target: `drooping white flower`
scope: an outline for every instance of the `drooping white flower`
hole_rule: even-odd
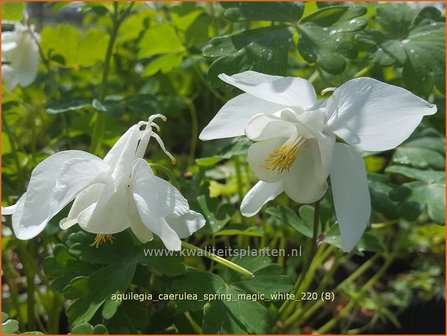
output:
[[[328,189],[327,178],[330,177],[337,219],[340,227],[343,249],[348,252],[354,248],[369,222],[371,211],[370,199],[364,162],[355,148],[368,151],[382,151],[391,149],[399,145],[411,134],[421,121],[423,116],[434,114],[437,107],[404,89],[369,78],[357,78],[347,82],[335,90],[329,99],[318,101],[313,87],[307,80],[300,78],[273,76],[250,71],[230,76],[222,74],[218,78],[246,92],[227,102],[201,133],[200,139],[207,140],[245,135],[254,142],[249,149],[247,160],[255,175],[261,180],[247,193],[241,205],[242,215],[249,216],[256,214],[264,204],[284,192],[297,203],[312,203],[322,198]],[[337,136],[348,144],[336,143]]]
[[[15,205],[2,209],[3,214],[12,214],[12,223],[14,232],[19,239],[31,239],[40,233],[45,227],[50,219],[75,199],[67,217],[60,222],[61,229],[66,229],[76,224],[86,231],[97,234],[96,245],[110,238],[110,235],[120,232],[130,227],[138,239],[143,242],[151,241],[153,232],[160,237],[166,247],[171,250],[180,250],[181,238],[186,238],[206,224],[202,215],[189,209],[188,202],[175,187],[168,182],[154,175],[150,167],[143,157],[150,139],[154,138],[168,155],[173,158],[166,150],[161,139],[152,128],[159,128],[153,121],[157,117],[165,118],[161,115],[154,115],[146,122],[140,122],[129,129],[117,142],[108,153],[103,160],[91,154],[76,150],[63,151],[55,154],[44,160],[34,169],[26,192]]]
[[[39,62],[39,52],[38,47],[31,34],[38,39],[38,34],[28,28],[28,27],[18,22],[16,22],[14,31],[10,32],[2,32],[2,78],[8,89],[11,90],[17,85],[24,87],[28,86],[33,82],[37,75]]]

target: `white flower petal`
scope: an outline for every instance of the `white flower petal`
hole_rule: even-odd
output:
[[[65,205],[72,201],[82,190],[96,182],[104,182],[109,177],[107,174],[110,169],[110,167],[98,158],[92,155],[90,158],[75,158],[67,160],[64,164],[52,192],[50,204],[50,213],[57,213],[65,207]]]
[[[132,198],[132,201],[129,206],[130,210],[129,209],[130,215],[130,227],[132,231],[139,241],[143,243],[147,243],[153,239],[153,235],[151,231],[146,227],[142,221],[135,204],[134,200]]]
[[[284,191],[281,180],[280,182],[270,183],[259,181],[245,196],[241,204],[241,212],[243,216],[249,217],[253,216],[258,213],[264,204],[271,200],[275,198]]]
[[[204,128],[199,137],[202,140],[208,140],[233,137],[239,136],[244,134],[244,131],[250,119],[255,115],[261,113],[268,114],[272,114],[284,108],[284,106],[266,101],[252,96],[248,94],[242,94],[227,102],[219,111],[209,124]]]
[[[18,83],[18,82],[15,76],[14,69],[9,65],[2,65],[2,69],[1,67],[2,73],[2,79],[3,81],[6,85],[9,91],[12,91]]]
[[[331,184],[337,219],[340,229],[343,250],[347,252],[351,251],[359,241],[370,220],[371,210],[370,196],[367,181],[365,165],[361,156],[353,149],[343,144],[337,143],[334,148],[334,153],[331,174]]]
[[[30,239],[34,237],[42,231],[50,219],[74,198],[75,194],[72,193],[71,190],[67,190],[67,194],[73,195],[73,198],[67,197],[55,203],[52,197],[54,189],[64,165],[69,161],[75,159],[91,160],[101,165],[107,166],[100,159],[93,155],[80,151],[64,151],[55,154],[44,160],[33,170],[26,194],[21,199],[24,203],[22,212],[16,211],[12,219],[14,231],[16,235],[19,239]],[[80,183],[86,183],[86,185],[82,185],[75,186],[76,190],[81,190],[91,183],[84,180]],[[77,175],[74,182],[77,183]]]
[[[114,234],[122,231],[128,228],[130,225],[129,203],[131,199],[131,196],[127,189],[122,188],[116,189],[113,181],[109,181],[105,186],[97,201],[81,212],[78,216],[78,223],[82,229],[88,232],[98,234]]]
[[[271,182],[276,182],[283,178],[284,174],[277,171],[269,168],[269,158],[271,154],[287,140],[287,138],[274,138],[262,141],[254,143],[250,147],[247,154],[247,160],[252,170],[257,178],[263,181],[273,183]]]
[[[204,226],[206,222],[204,218],[201,214],[194,211],[191,211],[183,215],[177,217],[171,216],[167,216],[166,220],[170,226],[177,234],[181,238],[185,238],[190,236]]]
[[[328,172],[325,171],[321,161],[321,157],[317,141],[313,139],[306,141],[289,171],[284,176],[283,183],[283,187],[287,195],[296,202],[306,204],[315,202],[323,197],[327,190],[327,184],[326,180],[328,176]]]
[[[144,225],[152,232],[158,235],[168,249],[173,250],[180,250],[180,239],[176,232],[166,221],[166,217],[180,217],[190,213],[189,206],[186,200],[176,188],[166,181],[153,175],[149,165],[143,159],[137,159],[134,164],[134,168],[132,176],[131,188],[138,212]]]
[[[296,133],[296,128],[292,123],[285,121],[276,116],[263,114],[257,114],[250,120],[245,130],[245,134],[250,140],[254,141],[258,141],[267,140],[276,137],[284,137],[288,138],[294,133]]]
[[[133,195],[135,203],[143,223],[149,230],[158,235],[164,244],[167,249],[172,250],[177,250],[177,251],[181,249],[181,243],[180,239],[177,234],[169,225],[164,217],[157,213],[155,207],[151,206],[145,199],[135,192]]]
[[[132,162],[134,161],[138,143],[143,133],[140,129],[138,125],[133,125],[121,136],[104,158],[104,162],[111,166],[111,175],[116,181],[116,185],[126,183],[132,171]]]
[[[364,150],[379,151],[391,149],[402,143],[411,134],[421,121],[423,116],[434,114],[437,110],[436,106],[416,96],[407,90],[369,78],[358,78],[349,81],[338,88],[328,100],[326,106],[331,116],[327,123],[327,130],[332,131],[351,145]]]
[[[153,240],[153,235],[151,231],[145,226],[141,219],[140,215],[138,214],[137,216],[133,217],[131,217],[131,222],[130,227],[132,231],[139,241],[144,244],[152,240]]]
[[[305,110],[313,106],[316,102],[316,95],[313,86],[305,79],[294,77],[284,77],[267,75],[253,71],[248,71],[230,76],[220,73],[219,78],[225,82],[236,87],[249,94],[267,101],[286,106],[296,107]]]
[[[38,71],[39,61],[40,58],[37,47],[28,32],[24,38],[20,45],[17,47],[17,51],[20,52],[20,58],[14,60],[13,59],[11,63],[15,70],[16,78],[20,85],[20,86],[25,87],[29,86],[35,79],[37,75]]]
[[[11,215],[16,212],[16,211],[18,207],[18,201],[16,204],[6,207],[2,207],[1,210],[1,214],[4,215]],[[23,196],[22,197],[23,199]]]
[[[101,183],[95,183],[88,187],[84,190],[76,197],[74,202],[69,212],[68,216],[60,221],[60,227],[65,230],[74,225],[78,223],[78,217],[80,213],[93,204],[97,202],[100,195],[104,189],[105,184]]]

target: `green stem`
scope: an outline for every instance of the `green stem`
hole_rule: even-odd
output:
[[[198,116],[197,111],[192,101],[189,101],[188,104],[189,110],[191,117],[191,136],[190,151],[188,159],[188,167],[191,167],[194,163],[195,155],[197,147],[198,131]]]
[[[239,203],[241,203],[243,199],[244,195],[243,186],[242,176],[241,165],[240,160],[238,156],[236,156],[232,159],[234,160],[236,174],[237,184],[237,188],[239,199]],[[246,220],[244,216],[241,216],[241,222],[244,224],[246,224]]]
[[[224,97],[212,87],[204,77],[202,73],[196,64],[194,64],[193,67],[194,71],[196,72],[199,79],[210,92],[217,98],[221,101],[223,102],[227,102],[226,101],[225,97]]]
[[[369,71],[373,66],[373,64],[371,64],[367,66],[362,69],[353,75],[353,78],[361,77],[368,73]]]
[[[364,297],[368,290],[377,283],[379,279],[383,276],[393,261],[398,251],[399,243],[397,243],[395,248],[392,254],[385,258],[385,262],[380,269],[361,289],[357,296],[352,299],[336,317],[332,319],[316,331],[317,334],[326,333],[330,330],[335,327],[340,320],[348,315],[351,310],[353,309],[360,299]]]
[[[359,267],[347,278],[338,285],[333,291],[336,292],[357,279],[366,271],[371,267],[380,256],[381,255],[377,254],[370,259],[364,263]],[[326,303],[323,301],[317,301],[308,309],[306,309],[302,316],[300,321],[299,321],[301,325],[307,321],[319,308]]]
[[[107,93],[108,79],[110,71],[110,67],[111,63],[112,55],[118,32],[121,24],[128,15],[129,15],[134,3],[131,3],[123,15],[119,18],[118,7],[118,3],[114,1],[114,12],[112,18],[112,29],[109,41],[106,52],[104,66],[101,83],[99,91],[99,95],[98,100],[103,104]],[[90,153],[97,153],[100,148],[104,134],[105,124],[105,116],[104,112],[96,111],[96,119],[92,136],[92,140],[90,148]]]
[[[315,256],[318,247],[317,242],[319,226],[319,216],[320,204],[318,200],[314,206],[314,219],[313,228],[312,243],[310,252],[307,256],[306,262],[302,269],[300,274],[294,287],[294,294],[298,296],[301,285],[304,280],[306,274]],[[279,309],[279,316],[282,320],[284,314],[287,310],[292,301],[287,299]]]
[[[317,69],[316,71],[314,71],[312,75],[309,77],[308,81],[312,84],[313,84],[315,80],[319,77],[319,73]]]
[[[199,251],[203,255],[210,259],[227,267],[245,276],[247,276],[251,278],[254,278],[254,274],[242,267],[230,261],[216,255],[208,251],[202,249],[186,242],[182,241],[182,244],[183,248]]]
[[[27,304],[27,308],[28,330],[35,330],[37,323],[35,315],[36,311],[35,309],[36,305],[35,297],[34,297],[36,289],[34,276],[35,276],[34,268],[35,266],[34,261],[31,257],[29,253],[31,243],[28,243],[26,247],[22,242],[18,247],[19,257],[24,267],[23,268],[25,275],[27,283],[27,289],[26,287],[27,296],[26,300]]]
[[[2,120],[2,124],[7,135],[11,146],[11,153],[13,157],[16,166],[19,179],[21,187],[25,188],[25,179],[21,164],[20,165],[20,160],[18,156],[18,151],[16,145],[16,140],[11,130],[7,121],[4,113],[1,113]]]

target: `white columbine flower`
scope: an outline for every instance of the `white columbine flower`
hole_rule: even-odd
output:
[[[242,215],[249,216],[256,214],[264,204],[284,192],[297,203],[312,203],[322,198],[328,188],[326,180],[330,178],[337,219],[340,227],[343,249],[348,252],[356,245],[369,222],[371,211],[370,199],[364,162],[355,148],[368,151],[382,151],[391,149],[399,145],[411,134],[421,121],[422,117],[436,113],[436,107],[402,88],[386,84],[370,78],[357,78],[347,82],[335,90],[328,100],[318,101],[313,87],[307,80],[300,78],[273,76],[250,71],[230,76],[222,74],[218,78],[246,92],[226,103],[200,135],[200,139],[207,140],[245,135],[254,142],[249,149],[247,160],[255,175],[261,180],[247,193],[241,205]],[[337,136],[349,145],[334,142]]]
[[[63,151],[55,154],[44,160],[34,169],[26,192],[15,205],[3,209],[3,214],[12,214],[12,223],[14,232],[19,239],[31,239],[40,233],[45,227],[50,219],[75,199],[67,217],[60,222],[61,229],[66,229],[78,223],[85,231],[97,234],[95,242],[97,246],[104,241],[111,239],[111,235],[130,228],[142,243],[152,239],[152,233],[158,235],[169,250],[180,250],[181,244],[180,238],[188,237],[204,225],[205,221],[202,215],[189,209],[188,202],[173,185],[153,174],[151,168],[143,158],[150,138],[154,138],[171,159],[174,159],[166,150],[162,141],[152,128],[159,128],[153,121],[157,117],[166,118],[161,115],[152,115],[147,122],[140,122],[129,129],[116,143],[103,160],[86,152],[75,150]]]
[[[34,34],[35,38],[39,38],[35,32],[30,31],[28,27],[17,22],[14,31],[10,32],[2,32],[2,41],[1,45],[2,57],[2,78],[8,89],[11,90],[17,85],[24,87],[28,86],[33,82],[37,75],[39,62],[39,52],[38,47],[31,34]]]

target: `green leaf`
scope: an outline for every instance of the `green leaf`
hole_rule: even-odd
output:
[[[373,209],[385,215],[390,218],[396,218],[398,215],[397,203],[390,198],[390,193],[393,189],[393,185],[390,181],[388,176],[381,174],[368,174],[368,183],[371,199]]]
[[[371,252],[377,252],[379,253],[384,252],[383,246],[379,239],[371,232],[364,232],[360,240],[355,247],[353,251],[355,253],[362,255],[364,251]],[[341,241],[340,232],[338,224],[334,224],[324,233],[324,237],[323,242],[327,243],[341,249]]]
[[[103,303],[115,293],[125,293],[134,275],[136,267],[136,262],[123,262],[109,265],[96,271],[89,276],[88,285],[88,291],[86,295],[73,302],[67,309],[67,314],[71,322],[76,324],[90,321],[93,316]]]
[[[288,225],[305,236],[309,238],[313,237],[313,208],[309,206],[302,206],[299,211],[300,215],[304,215],[305,220],[300,216],[297,215],[294,211],[287,207],[283,206],[279,206],[275,208],[271,207],[266,209],[266,213],[276,218],[282,223],[284,223]],[[309,222],[309,216],[311,217]]]
[[[264,299],[268,302],[272,300],[271,294],[289,292],[294,288],[291,280],[283,274],[283,270],[279,265],[273,264],[268,257],[259,257],[251,256],[234,258],[232,261],[246,268],[254,273],[255,278],[247,278],[233,271],[225,270],[223,277],[207,272],[200,272],[190,269],[186,275],[175,280],[171,286],[179,293],[193,293],[197,295],[197,300],[191,301],[176,301],[177,307],[182,310],[188,309],[197,310],[205,305],[205,309],[202,328],[204,333],[266,333],[271,326],[270,314],[263,304],[260,295],[264,295]],[[219,297],[211,297],[210,294],[217,294]]]
[[[82,323],[73,327],[71,331],[74,334],[93,334],[93,327],[91,324],[87,323]]]
[[[413,179],[428,183],[436,182],[445,181],[445,173],[441,171],[429,170],[422,170],[400,165],[393,165],[386,168],[384,172],[389,173],[399,174],[407,177]]]
[[[261,334],[266,333],[269,329],[271,324],[269,311],[262,305],[258,302],[253,302],[240,300],[230,301],[216,301],[205,311],[202,329],[203,332],[209,334]]]
[[[84,33],[71,26],[64,25],[45,27],[41,34],[41,47],[43,52],[49,60],[54,61],[54,64],[72,68],[89,67],[103,61],[109,38],[107,34],[99,30],[90,30]]]
[[[243,292],[265,295],[266,300],[273,300],[272,295],[276,293],[289,293],[293,288],[293,284],[288,276],[283,274],[283,270],[278,264],[272,264],[270,258],[266,256],[249,256],[245,257],[237,257],[232,259],[232,261],[250,271],[254,274],[254,278],[248,278],[231,270],[227,269],[224,276],[225,281]]]
[[[206,220],[207,224],[206,224],[209,229],[211,233],[215,233],[221,230],[231,219],[236,210],[234,206],[228,203],[221,204],[217,198],[211,198],[206,195],[201,195],[197,197],[198,203]]]
[[[223,158],[219,156],[211,156],[213,157],[202,158],[196,159],[195,162],[198,166],[205,167],[211,167],[223,160]]]
[[[8,314],[2,312],[2,327],[1,332],[2,330],[2,335],[13,334],[18,334],[19,332],[19,325],[18,321],[13,319],[9,319],[9,318]]]
[[[44,272],[49,276],[56,279],[52,282],[51,287],[54,290],[62,292],[72,279],[82,276],[87,276],[97,268],[94,265],[78,260],[68,252],[68,248],[60,243],[53,248],[53,255],[45,258],[43,264]]]
[[[134,257],[136,251],[129,233],[127,232],[120,233],[113,236],[113,241],[109,243],[104,243],[98,248],[92,245],[95,239],[95,235],[83,231],[79,231],[72,234],[68,237],[66,244],[69,246],[69,252],[73,255],[78,256],[80,260],[94,264],[101,264],[105,265],[122,262],[126,262]]]
[[[143,76],[151,76],[159,72],[164,74],[169,72],[175,68],[179,67],[183,59],[183,53],[167,53],[169,54],[164,54],[151,61],[146,67],[142,73]]]
[[[170,276],[176,276],[181,275],[185,273],[185,267],[183,263],[183,257],[179,255],[174,254],[156,255],[145,255],[145,251],[153,250],[154,252],[164,250],[168,252],[163,244],[160,239],[154,238],[153,240],[145,244],[140,246],[137,253],[136,258],[139,264],[149,267],[152,271]]]
[[[174,28],[170,25],[166,23],[162,23],[149,28],[145,33],[139,44],[138,58],[145,58],[156,55],[171,53],[179,53],[184,51],[185,49],[182,42],[178,36]]]
[[[94,99],[92,103],[92,107],[96,110],[100,112],[104,112],[115,118],[122,116],[125,112],[130,111],[143,116],[147,117],[147,115],[154,112],[158,110],[158,102],[154,96],[150,94],[140,94],[133,97],[128,98],[118,97],[106,97],[106,101],[102,103],[98,100]]]
[[[445,24],[441,14],[436,8],[428,7],[417,11],[404,4],[386,4],[378,7],[376,15],[380,30],[368,30],[355,37],[360,41],[371,47],[370,56],[374,63],[382,67],[395,65],[403,68],[403,77],[406,86],[416,94],[426,96],[432,89],[435,84],[440,90],[444,90],[445,61]]]
[[[418,181],[403,184],[390,194],[392,198],[399,201],[402,207],[409,206],[416,206],[420,212],[425,211],[434,222],[438,224],[445,224],[445,182],[434,182],[430,183]]]
[[[109,334],[109,332],[106,326],[102,324],[99,324],[95,326],[93,330],[93,334]]]
[[[365,27],[367,22],[359,16],[366,14],[366,8],[358,6],[335,6],[323,8],[302,19],[298,26],[300,33],[300,37],[298,43],[298,50],[303,58],[310,63],[316,63],[323,69],[329,73],[334,74],[338,74],[343,72],[346,66],[346,58],[355,58],[357,55],[357,50],[353,42],[353,32],[361,30]]]
[[[248,138],[244,137],[239,137],[234,139],[230,145],[226,146],[217,153],[217,154],[210,157],[196,159],[196,162],[199,166],[208,167],[212,166],[225,159],[229,159],[235,156],[246,156],[249,148],[252,143]]]
[[[172,286],[175,290],[175,293],[192,293],[197,295],[198,300],[187,300],[175,301],[176,308],[182,311],[190,310],[195,311],[200,309],[207,303],[206,296],[207,294],[220,293],[225,286],[224,280],[219,276],[215,274],[207,272],[202,272],[192,269],[188,269],[186,274],[184,276],[180,277],[173,281]]]
[[[427,169],[428,168],[441,169],[445,169],[445,159],[443,155],[438,152],[431,149],[419,147],[414,147],[410,144],[404,144],[396,149],[393,156],[393,162],[398,164],[411,166],[415,168]]]
[[[266,21],[289,22],[297,22],[303,14],[304,10],[304,3],[278,2],[222,2],[221,4],[225,9],[224,16],[231,21],[244,21],[251,20]]]
[[[210,66],[208,72],[208,79],[213,86],[222,86],[223,84],[217,77],[221,72],[230,75],[248,70],[252,70],[269,74],[285,75],[287,68],[287,59],[289,47],[292,41],[292,35],[288,27],[278,25],[268,27],[253,29],[230,35],[213,38],[208,45],[203,48],[203,56],[211,58],[217,58]]]
[[[22,21],[23,17],[23,13],[26,9],[26,3],[24,2],[3,2],[1,3],[2,9],[2,20],[9,21]]]
[[[91,106],[91,102],[89,100],[81,99],[77,99],[68,101],[65,100],[61,101],[51,102],[47,104],[46,111],[49,114],[56,114],[79,110]]]

